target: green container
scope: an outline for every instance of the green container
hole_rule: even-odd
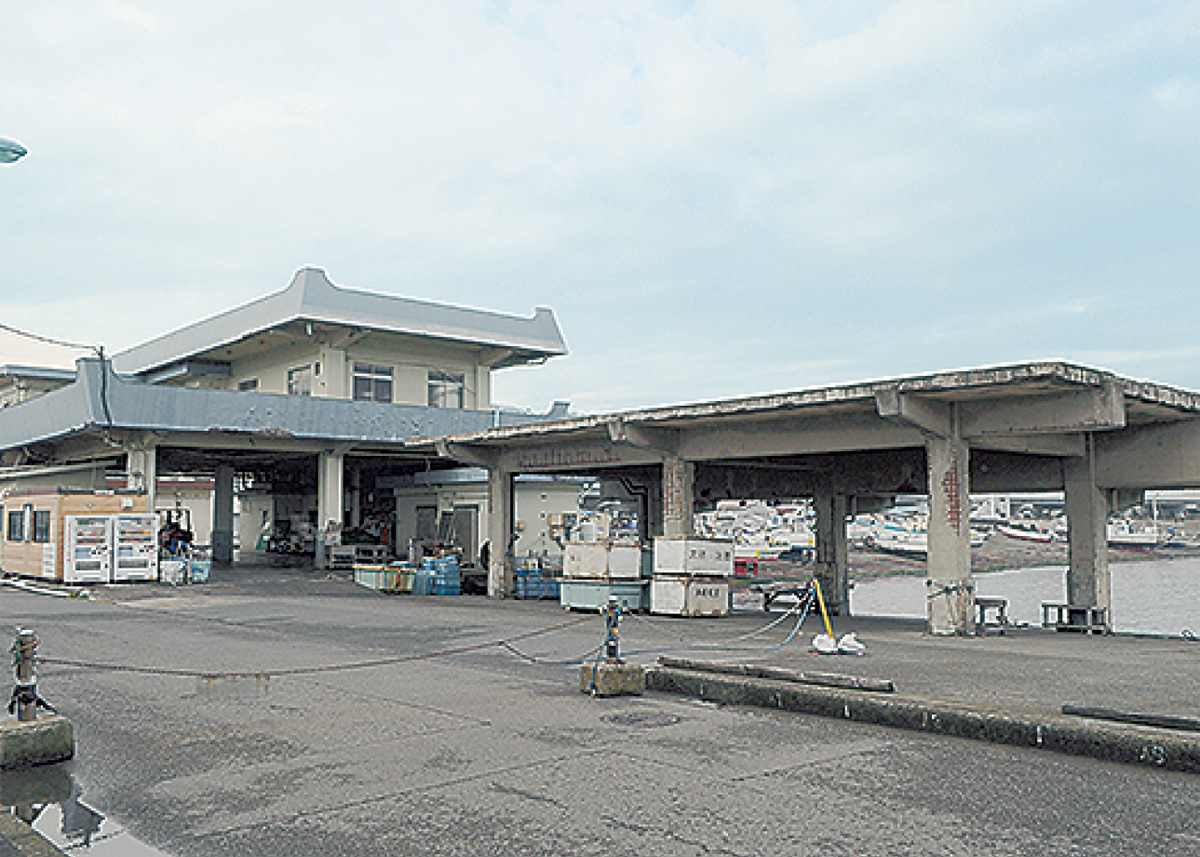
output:
[[[647,582],[637,581],[603,581],[572,579],[562,579],[560,587],[560,603],[566,608],[579,610],[600,611],[606,609],[610,596],[616,596],[621,610],[629,612],[645,612],[647,604]]]

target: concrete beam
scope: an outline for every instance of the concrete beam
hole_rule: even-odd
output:
[[[1200,488],[1200,420],[1188,419],[1169,424],[1126,429],[1118,433],[1107,433],[1096,436],[1096,484],[1108,488],[1154,489]]]
[[[476,445],[457,443],[452,443],[444,439],[436,439],[435,448],[440,458],[453,460],[461,463],[485,468],[490,470],[498,466],[501,453],[497,450]]]
[[[970,467],[972,491],[978,493],[1008,493],[1032,491],[1063,491],[1062,458],[1042,455],[1023,455],[972,446]]]
[[[977,449],[985,449],[1029,455],[1057,457],[1083,457],[1086,453],[1084,433],[1067,433],[1050,435],[996,436],[972,439],[972,448]]]
[[[969,439],[1023,435],[1036,435],[1120,429],[1126,426],[1125,397],[1116,383],[1110,380],[1100,387],[1060,392],[1045,395],[1013,397],[994,402],[966,402],[959,406],[962,436]]]
[[[704,429],[689,429],[681,434],[677,452],[692,461],[702,461],[824,454],[831,453],[921,447],[924,439],[919,431],[907,425],[881,422],[872,415],[847,414],[841,417],[815,417],[785,421],[777,419],[743,424],[736,428]]]
[[[536,445],[505,448],[498,465],[513,472],[528,473],[548,473],[577,471],[592,472],[608,468],[627,466],[659,465],[662,461],[662,454],[625,444],[616,444],[604,441],[584,441],[559,443],[550,440]]]
[[[879,416],[886,419],[898,420],[912,425],[927,433],[941,437],[948,437],[954,432],[953,409],[949,404],[913,394],[906,394],[893,389],[878,391],[875,395],[876,410]]]
[[[606,424],[610,442],[614,444],[624,444],[663,455],[676,453],[679,440],[677,431],[653,428],[642,425],[630,423],[621,418],[615,418]]]

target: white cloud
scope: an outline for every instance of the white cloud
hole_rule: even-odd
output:
[[[0,203],[9,214],[0,238],[0,285],[8,320],[51,333],[124,344],[282,287],[301,264],[322,264],[338,282],[520,312],[545,303],[558,310],[574,356],[513,377],[531,407],[578,393],[596,407],[671,400],[910,371],[1099,348],[1087,330],[1110,336],[1151,316],[1127,303],[1181,303],[1172,315],[1194,311],[1198,84],[1190,40],[1198,15],[1188,2],[1122,7],[1076,3],[870,2],[807,5],[774,0],[590,5],[535,2],[181,4],[127,0],[69,4],[51,1],[17,9],[0,38],[0,134],[23,140],[32,155],[0,173]],[[1113,355],[1156,351],[1149,335],[1133,329],[1136,344]]]

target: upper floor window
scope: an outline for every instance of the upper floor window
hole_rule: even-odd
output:
[[[312,389],[313,371],[311,366],[304,366],[289,370],[287,378],[287,390],[289,395],[312,396]]]
[[[448,373],[437,370],[430,370],[428,377],[428,406],[433,407],[462,409],[464,405],[465,375]]]
[[[392,367],[355,362],[353,366],[353,399],[360,401],[369,401],[389,403],[393,401],[393,371]]]

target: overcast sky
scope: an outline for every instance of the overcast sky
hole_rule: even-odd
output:
[[[1200,390],[1200,2],[1004,0],[949,2],[785,2],[781,0],[573,2],[306,2],[61,2],[5,3],[0,26],[0,136],[19,140],[31,154],[0,169],[0,322],[116,350],[285,287],[298,267],[318,265],[339,285],[530,315],[538,304],[553,307],[573,353],[542,366],[498,374],[496,400],[543,410],[555,398],[589,412],[788,390],[954,368],[1058,358]]]

